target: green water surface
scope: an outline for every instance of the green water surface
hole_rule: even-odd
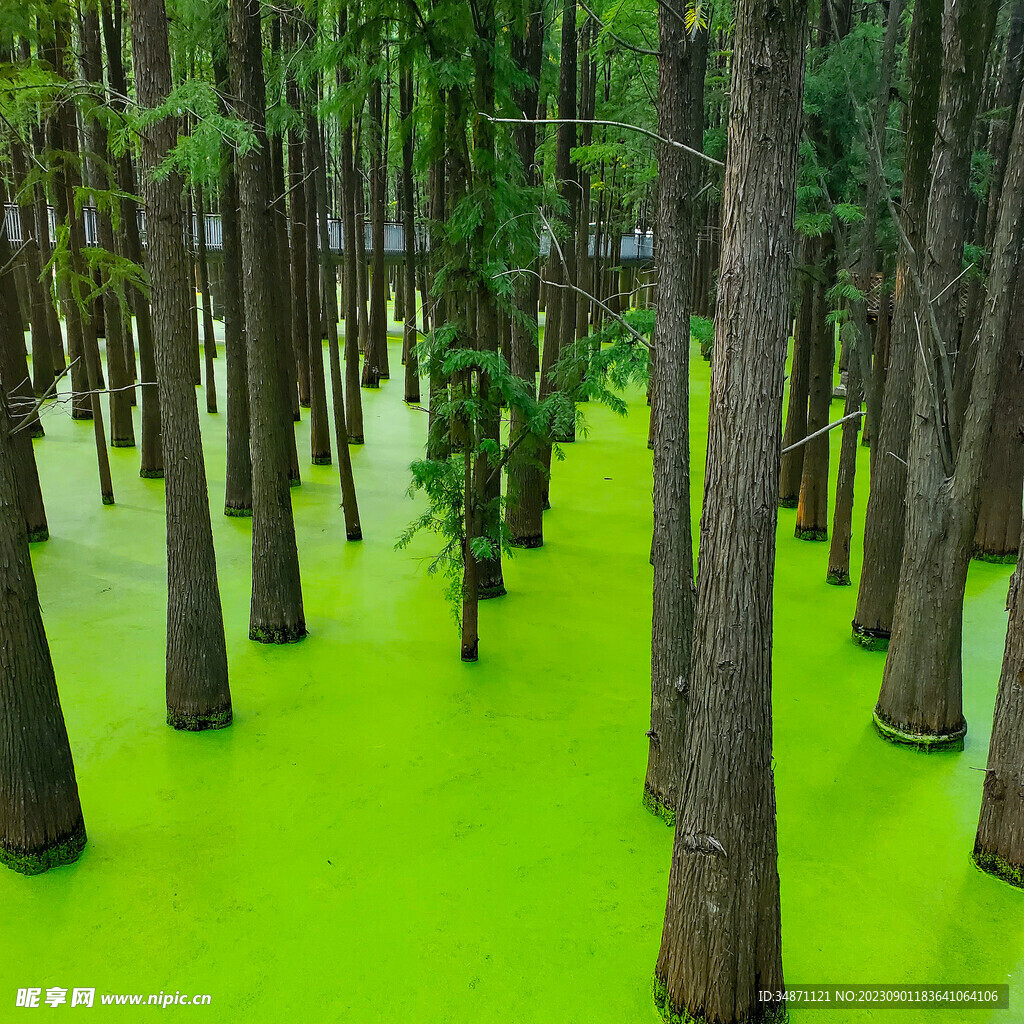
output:
[[[298,426],[303,484],[293,491],[309,638],[298,646],[266,647],[247,641],[250,522],[222,516],[225,417],[202,414],[236,723],[220,733],[186,734],[164,726],[163,664],[165,581],[162,482],[139,479],[137,451],[111,450],[117,506],[100,505],[90,424],[71,422],[66,405],[46,414],[47,438],[35,442],[52,539],[32,549],[42,605],[77,769],[90,843],[78,864],[32,878],[0,871],[0,1022],[80,1015],[83,1020],[192,1020],[209,1024],[649,1024],[658,1020],[650,987],[664,905],[672,832],[640,807],[649,705],[651,479],[645,403],[635,395],[626,420],[592,404],[585,408],[588,432],[554,468],[543,549],[519,553],[504,567],[508,596],[481,606],[481,660],[465,666],[439,580],[427,577],[428,537],[397,553],[393,542],[413,515],[406,467],[421,451],[427,414],[403,405],[399,346],[391,344],[392,381],[363,396],[367,445],[352,449],[365,541],[346,544],[335,468],[309,465],[308,412]],[[894,1024],[1024,1020],[1024,894],[981,874],[970,863],[1005,623],[1006,565],[972,565],[965,614],[965,710],[970,725],[964,753],[925,755],[883,743],[870,726],[884,655],[859,650],[849,636],[856,590],[825,585],[827,546],[793,539],[794,510],[780,511],[775,632],[775,751],[786,976],[791,983],[1010,982],[1011,1011],[897,1011]],[[18,987],[95,987],[94,1007],[16,1008]],[[703,474],[709,371],[693,346],[693,418],[696,494]],[[100,993],[209,993],[209,1006],[99,1006]],[[891,1019],[894,1011],[796,1012],[810,1024]],[[862,450],[853,569],[858,570],[868,452]],[[833,481],[840,437],[833,433]]]

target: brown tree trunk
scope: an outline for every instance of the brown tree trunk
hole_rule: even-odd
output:
[[[772,768],[772,603],[784,379],[807,13],[804,2],[742,0],[736,6],[727,167],[723,186],[724,226],[712,374],[704,507],[701,529],[691,686],[684,743],[684,759],[664,927],[655,976],[655,997],[663,1013],[728,1023],[761,1019],[784,1010],[773,995],[783,989],[775,798]]]
[[[798,504],[806,445],[793,446],[808,435],[807,421],[811,342],[816,282],[808,275],[800,271],[800,302],[794,337],[791,374],[786,418],[782,446],[787,449],[781,457],[780,474],[780,507],[796,508]],[[812,240],[805,240],[803,246],[804,259],[813,258],[814,246]]]
[[[237,156],[240,207],[240,231],[244,284],[253,474],[252,592],[249,639],[275,643],[300,641],[306,634],[299,567],[289,485],[289,447],[290,419],[281,382],[278,351],[283,339],[272,309],[272,269],[265,257],[273,248],[275,235],[270,203],[268,152],[265,118],[266,98],[260,35],[260,6],[257,0],[231,0],[230,69],[237,114],[247,121],[257,140],[257,146]]]
[[[907,254],[901,253],[897,268],[894,298],[895,303],[888,363],[878,425],[872,447],[870,488],[865,522],[864,553],[857,605],[852,627],[854,640],[869,650],[888,647],[903,547],[907,468],[917,342],[914,320],[918,299],[911,278]],[[903,228],[916,252],[923,240],[930,164],[938,100],[939,75],[934,72],[941,60],[942,0],[916,0],[909,39],[907,80],[910,86],[910,97],[904,121],[905,140],[902,197]]]
[[[961,272],[964,212],[971,158],[971,134],[984,60],[996,13],[993,0],[974,0],[946,11],[943,35],[946,53],[932,167],[922,279],[920,351],[916,363],[913,424],[908,472],[906,528],[892,638],[873,720],[884,738],[928,750],[946,748],[962,749],[966,725],[962,711],[961,635],[964,588],[977,517],[986,444],[990,433],[1019,248],[1021,202],[1024,183],[1024,105],[1018,113],[1002,195],[970,399],[959,445],[952,447],[948,429],[951,383],[941,364],[954,360],[955,352],[942,352],[955,317],[950,317],[950,281]],[[947,337],[934,337],[928,306],[933,306],[936,323],[947,327]]]
[[[252,471],[248,398],[248,370],[238,214],[239,201],[233,147],[226,142],[221,145],[221,185],[220,200],[222,239],[223,292],[223,317],[225,338],[226,388],[226,441],[225,516],[252,517]],[[215,76],[221,96],[227,96],[229,88],[226,52],[216,51],[213,58]]]
[[[402,150],[401,188],[405,242],[405,261],[400,270],[404,284],[403,333],[403,346],[405,353],[405,403],[420,404],[420,389],[419,368],[417,355],[416,274],[417,263],[416,238],[415,197],[413,184],[414,126],[412,119],[414,97],[412,64],[410,56],[401,69],[399,82],[400,110],[404,135]],[[396,320],[400,316],[396,300]]]
[[[977,560],[1012,563],[1018,556],[1022,513],[1022,490],[1024,486],[1024,273],[1018,268],[1013,306],[996,401],[996,413],[986,455],[981,501],[972,554]]]
[[[205,368],[205,384],[207,413],[214,414],[218,412],[215,372],[215,361],[217,356],[206,242],[206,231],[205,208],[202,186],[196,184],[196,209],[198,224],[197,247],[197,259],[202,307],[203,331],[203,345]]]
[[[364,444],[364,434],[360,387],[359,346],[359,321],[358,254],[356,204],[356,179],[353,162],[353,131],[350,123],[342,132],[342,165],[344,212],[344,266],[343,283],[345,306],[345,387],[346,417],[350,444]]]
[[[183,235],[180,174],[174,172],[158,178],[154,173],[176,143],[177,125],[167,117],[143,129],[142,140],[148,252],[152,274],[151,298],[165,460],[167,579],[166,685],[167,725],[189,731],[223,728],[231,723],[232,713],[223,620],[212,534],[205,468],[194,384],[190,321],[196,316]],[[139,105],[152,109],[164,103],[172,86],[165,0],[132,0],[131,13],[135,82]]]
[[[0,568],[4,582],[0,589],[0,862],[21,873],[34,874],[77,860],[87,841],[73,763],[40,609],[18,494],[19,484],[15,468],[18,462],[5,393],[0,389]]]
[[[363,368],[362,387],[378,388],[380,380],[388,377],[386,286],[386,269],[384,255],[384,219],[386,158],[384,148],[384,137],[381,82],[376,78],[371,85],[369,94],[370,204],[372,242],[372,264],[370,276],[369,332]]]
[[[834,327],[826,321],[827,314],[826,285],[823,280],[815,279],[810,340],[807,435],[813,435],[829,423],[836,357]],[[811,541],[824,541],[828,539],[828,487],[830,442],[828,434],[823,434],[805,445],[795,529],[797,539]],[[831,281],[834,275],[834,253],[828,236],[819,250],[820,261],[816,271]]]
[[[648,760],[643,799],[647,808],[671,824],[675,817],[683,775],[686,704],[691,681],[690,666],[695,595],[690,500],[689,395],[690,311],[692,254],[696,233],[693,196],[703,184],[704,166],[679,148],[662,144],[658,154],[659,305],[652,343],[658,354],[658,380],[651,407],[653,450],[653,516],[652,563],[654,568],[651,657],[652,694]],[[659,135],[702,150],[704,119],[704,80],[707,61],[708,35],[702,29],[693,38],[673,13],[659,8]]]
[[[1020,559],[1011,580],[1007,602],[1009,617],[1002,667],[996,701],[979,821],[973,853],[973,861],[980,869],[1024,889],[1024,688],[1019,684],[1024,675],[1024,559]],[[1018,544],[1024,547],[1024,538],[1018,538]]]

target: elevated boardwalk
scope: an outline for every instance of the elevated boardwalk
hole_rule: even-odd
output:
[[[653,263],[653,237],[650,232],[643,233],[635,231],[621,235],[617,262],[613,253],[604,253],[614,266],[631,267],[646,267]],[[384,253],[386,263],[397,264],[405,261],[405,235],[403,223],[389,221],[384,224]],[[204,218],[205,241],[209,257],[218,259],[222,252],[222,230],[220,214],[206,214]],[[19,212],[16,204],[5,204],[5,215],[8,238],[15,248],[23,242]],[[344,256],[342,220],[333,217],[328,219],[328,235],[331,254],[337,261]],[[98,246],[97,213],[95,207],[84,207],[82,213],[85,240],[88,246]],[[421,226],[417,230],[417,252],[429,251],[429,241],[426,229]],[[373,253],[372,227],[366,222],[364,229],[366,251],[368,255]],[[198,244],[200,226],[198,217],[193,215],[192,244],[194,251]],[[540,252],[545,257],[550,249],[550,239],[546,234],[540,241]],[[138,214],[140,232],[145,246],[145,213],[141,209]],[[56,225],[54,210],[49,207],[51,239],[55,235]],[[590,256],[594,255],[595,240],[592,234],[589,244]]]

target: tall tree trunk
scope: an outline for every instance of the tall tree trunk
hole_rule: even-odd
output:
[[[227,399],[226,422],[226,467],[224,511],[227,516],[252,517],[252,470],[248,397],[248,368],[238,214],[239,201],[233,147],[226,142],[221,145],[221,182],[220,205],[221,212],[225,350]],[[219,91],[223,97],[228,94],[229,86],[226,50],[214,52],[214,69]]]
[[[782,407],[805,48],[806,5],[799,1],[740,0],[736,7],[727,166],[725,171],[723,244],[713,357],[704,510],[702,518],[690,695],[684,743],[684,759],[662,943],[655,974],[655,998],[664,1013],[730,1024],[779,1013],[783,1008],[762,993],[783,990],[771,712],[772,591],[777,518]]]
[[[217,356],[206,242],[206,230],[205,207],[202,186],[197,184],[195,189],[198,226],[197,245],[197,259],[202,307],[206,402],[208,413],[214,414],[218,412],[215,372],[215,361]]]
[[[165,461],[167,576],[166,695],[168,726],[189,731],[222,728],[230,724],[232,716],[224,628],[213,542],[204,459],[194,387],[190,320],[195,319],[194,294],[189,279],[189,263],[183,242],[180,175],[175,172],[159,177],[154,173],[176,144],[177,125],[167,117],[144,128],[142,138],[149,259],[153,271],[151,297]],[[141,106],[152,109],[164,103],[172,88],[167,19],[163,0],[132,0],[131,21],[136,92]]]
[[[892,637],[873,721],[886,739],[924,749],[962,748],[966,725],[962,711],[961,635],[964,589],[978,511],[986,444],[990,433],[1019,247],[1022,182],[1024,178],[1024,107],[1019,111],[1005,177],[970,398],[959,445],[952,447],[949,426],[951,379],[943,367],[952,363],[957,353],[945,350],[957,305],[956,289],[946,286],[961,273],[966,202],[971,159],[971,133],[996,4],[990,0],[947,6],[943,28],[945,56],[932,166],[920,304],[920,349],[915,368],[914,413],[908,470],[906,527]],[[934,335],[929,306],[937,324],[947,327],[944,338]]]
[[[364,361],[362,387],[377,388],[380,380],[388,377],[386,286],[386,269],[384,257],[384,222],[386,157],[384,147],[384,137],[381,82],[375,77],[369,91],[370,206],[372,241],[372,264],[370,278],[369,334]]]
[[[658,383],[652,398],[653,442],[653,518],[652,561],[654,569],[651,658],[652,702],[644,802],[650,811],[674,822],[683,775],[686,704],[691,679],[690,666],[695,596],[690,502],[689,381],[691,268],[696,229],[694,196],[702,184],[704,166],[678,147],[661,144],[658,155],[659,306],[652,342],[658,356]],[[659,134],[701,151],[704,125],[704,82],[707,59],[708,34],[702,30],[692,37],[671,11],[659,8]]]
[[[406,354],[405,365],[405,403],[420,404],[420,380],[417,354],[416,276],[417,260],[415,202],[413,174],[414,139],[414,125],[412,118],[414,100],[412,59],[410,55],[401,68],[399,86],[403,139],[402,151],[401,188],[405,242],[405,261],[400,271],[404,285],[404,315],[403,346]],[[396,302],[396,320],[398,315]]]
[[[782,455],[780,470],[780,507],[796,508],[798,504],[806,445],[793,446],[808,434],[807,421],[811,342],[813,327],[814,299],[816,282],[801,269],[799,273],[800,289],[800,301],[794,336],[791,374],[786,419],[782,443],[783,449],[791,449]],[[814,240],[805,239],[802,246],[803,260],[814,259]]]
[[[358,257],[356,202],[356,179],[353,161],[353,130],[350,123],[342,132],[342,167],[344,211],[344,262],[343,283],[345,306],[345,389],[346,417],[350,444],[364,444],[364,434],[359,371],[359,318]]]
[[[901,253],[897,269],[894,297],[895,303],[889,358],[877,430],[872,449],[870,486],[865,522],[864,555],[856,610],[852,625],[854,639],[865,648],[886,648],[889,640],[903,546],[907,468],[917,336],[914,321],[918,299],[911,277],[907,253]],[[941,61],[942,0],[916,0],[909,39],[907,79],[910,85],[910,97],[904,121],[905,140],[902,197],[903,228],[916,252],[924,237],[929,171],[938,102],[939,76],[935,72]]]
[[[518,69],[527,76],[528,83],[514,97],[525,123],[515,126],[513,133],[526,187],[536,186],[538,176],[536,164],[537,127],[529,122],[537,117],[545,29],[543,11],[534,9],[524,0],[518,14],[516,34],[513,38],[513,58]],[[537,462],[539,443],[533,437],[521,442],[507,461],[506,524],[513,547],[535,548],[543,545],[542,478]],[[539,335],[538,312],[538,285],[536,275],[530,272],[517,281],[515,299],[518,315],[512,319],[510,370],[531,393],[536,394],[536,370]],[[522,409],[513,406],[510,412],[510,443],[516,443],[530,428]]]
[[[807,435],[812,435],[829,424],[836,358],[834,328],[827,320],[826,282],[834,279],[834,253],[831,236],[827,236],[818,250],[819,260],[817,271],[823,277],[815,278],[810,339]],[[828,537],[828,488],[830,443],[828,434],[823,434],[805,445],[795,529],[797,539],[811,541],[825,541]]]
[[[0,862],[24,874],[36,874],[77,859],[85,845],[86,835],[73,763],[42,618],[18,494],[17,456],[5,394],[0,388],[0,560],[5,580],[0,590]]]
[[[300,641],[306,634],[299,567],[288,476],[290,421],[279,369],[280,327],[270,307],[272,299],[271,267],[265,257],[274,245],[274,228],[270,203],[268,152],[265,118],[266,98],[260,35],[260,6],[257,0],[229,0],[232,14],[229,51],[232,86],[238,113],[257,137],[257,146],[237,156],[239,186],[241,254],[243,267],[253,472],[252,596],[250,614],[250,640],[275,643]]]
[[[1010,326],[1001,369],[994,425],[987,447],[980,508],[971,556],[980,560],[998,562],[1011,562],[1019,556],[1018,542],[1022,516],[1022,490],[1024,486],[1024,273],[1018,268]]]

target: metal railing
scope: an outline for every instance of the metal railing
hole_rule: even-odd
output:
[[[652,232],[637,231],[621,234],[617,264],[626,266],[651,263],[655,257]],[[402,260],[405,254],[405,238],[404,225],[400,222],[387,221],[384,225],[384,254],[394,260]],[[224,247],[220,214],[209,213],[204,215],[204,230],[207,253],[219,254]],[[16,204],[9,203],[4,206],[8,240],[16,247],[23,242],[19,209]],[[85,242],[87,246],[98,246],[98,231],[97,208],[88,206],[83,208],[82,214]],[[328,241],[332,254],[341,256],[344,252],[344,234],[342,220],[330,217],[328,221]],[[193,214],[191,238],[185,237],[186,244],[193,253],[198,248],[200,226],[198,215]],[[425,225],[417,225],[417,252],[429,251],[429,235]],[[372,226],[367,220],[364,224],[365,249],[369,255],[373,252]],[[145,210],[139,209],[138,220],[141,241],[144,247],[146,240],[146,225]],[[545,257],[550,253],[551,239],[545,232],[540,241],[540,254]],[[48,207],[51,239],[55,237],[57,227],[55,213],[52,207]],[[600,247],[605,258],[612,258],[610,238],[602,238]],[[595,239],[592,234],[589,243],[589,255],[594,257]]]

